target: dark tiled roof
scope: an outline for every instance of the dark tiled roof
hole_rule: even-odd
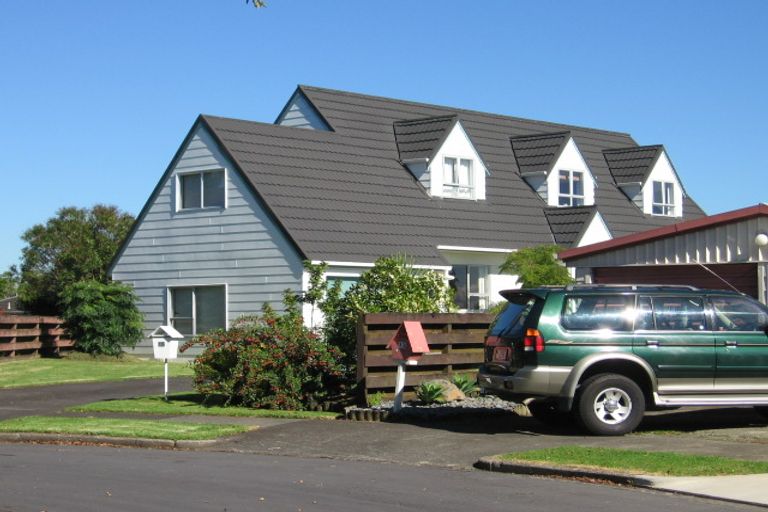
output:
[[[447,116],[434,117],[405,121],[395,121],[394,126],[394,131],[401,162],[411,159],[432,159],[457,121],[459,116],[451,115]]]
[[[555,243],[561,247],[568,248],[578,242],[595,214],[597,210],[597,206],[584,206],[580,207],[566,208],[550,207],[545,209],[544,213],[546,216],[554,237]]]
[[[602,151],[636,145],[628,134],[589,129],[311,87],[298,88],[334,129],[332,133],[206,116],[202,117],[253,186],[255,191],[302,253],[311,260],[371,262],[383,254],[406,253],[422,264],[446,264],[435,246],[441,245],[514,249],[553,242],[553,235],[544,212],[545,204],[521,177],[510,144],[510,137],[544,135],[569,130],[597,181],[596,203],[614,237],[672,223],[679,219],[645,216],[614,184]],[[486,179],[486,200],[480,201],[429,197],[401,163],[393,125],[397,122],[457,115],[490,172]],[[704,215],[691,200],[685,200],[685,220]]]
[[[522,175],[537,173],[545,173],[549,172],[571,136],[569,132],[560,132],[557,133],[529,136],[520,136],[511,138],[510,140],[519,170]]]
[[[662,145],[655,145],[651,146],[645,146],[607,150],[603,152],[606,161],[615,181],[619,185],[630,183],[644,183],[655,163],[664,149]]]

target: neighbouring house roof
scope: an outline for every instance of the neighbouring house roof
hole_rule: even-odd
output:
[[[548,222],[553,234],[555,243],[562,247],[571,247],[579,241],[588,227],[597,210],[597,206],[581,206],[579,207],[565,208],[549,207],[544,210]]]
[[[565,232],[554,233],[545,211],[547,205],[519,174],[521,170],[509,140],[524,137],[561,142],[567,131],[578,146],[598,185],[595,203],[612,234],[619,236],[673,223],[674,219],[643,214],[616,186],[602,152],[637,145],[626,133],[598,130],[299,85],[298,91],[326,122],[333,131],[312,130],[204,115],[200,118],[302,255],[312,260],[370,262],[383,255],[405,253],[421,264],[445,265],[437,245],[510,249],[551,243]],[[488,170],[485,201],[430,197],[402,163],[405,158],[429,158],[458,118]],[[686,219],[705,215],[695,203],[686,197],[683,208]],[[582,210],[570,207],[563,215],[581,219]],[[535,151],[532,140],[525,151]]]
[[[546,134],[511,137],[510,140],[520,174],[524,176],[534,174],[546,174],[551,170],[570,138],[570,132],[562,132]]]
[[[664,151],[663,145],[653,145],[651,146],[645,146],[608,150],[603,151],[604,156],[615,182],[619,185],[631,183],[645,183],[656,162]]]
[[[421,159],[432,160],[440,148],[458,119],[458,115],[449,115],[406,121],[397,121],[393,123],[394,130],[400,161],[405,162],[409,160]]]
[[[666,226],[648,230],[581,247],[568,249],[559,253],[559,258],[565,261],[580,257],[601,253],[663,238],[672,237],[684,233],[706,229],[725,224],[760,216],[768,216],[768,204],[761,203],[757,205],[715,215],[702,217]]]

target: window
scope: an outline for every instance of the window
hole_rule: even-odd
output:
[[[720,296],[711,298],[713,308],[714,316],[715,329],[719,331],[763,331],[768,323],[768,315],[766,309],[762,306],[754,301],[749,300],[742,297]]]
[[[564,328],[570,330],[596,330],[629,331],[633,314],[634,302],[634,295],[585,295],[583,296],[570,296],[566,298],[561,323]]]
[[[674,184],[670,182],[653,181],[653,192],[652,213],[656,215],[675,216],[674,193]]]
[[[203,287],[182,287],[170,289],[170,324],[185,336],[194,336],[215,329],[226,328],[226,295],[225,286],[205,286]]]
[[[224,170],[216,170],[197,173],[179,175],[179,197],[181,209],[218,208],[225,208],[225,175]]]
[[[474,193],[472,165],[472,160],[449,157],[444,157],[443,193],[446,197],[467,198],[472,198]]]
[[[329,286],[333,286],[337,283],[339,283],[341,295],[345,295],[359,280],[359,276],[338,276],[328,275],[326,279],[329,285]]]
[[[559,170],[559,193],[558,206],[580,206],[584,205],[584,173],[580,171]]]
[[[642,296],[638,298],[638,307],[636,323],[636,330],[705,330],[706,328],[703,299],[695,297],[659,296],[650,297]]]
[[[476,265],[454,265],[451,272],[454,277],[450,282],[451,287],[455,290],[455,302],[460,309],[464,309],[472,311],[478,311],[487,309],[490,304],[489,297],[486,287],[487,278],[490,272],[490,266]]]

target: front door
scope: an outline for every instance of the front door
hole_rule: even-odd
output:
[[[715,327],[716,357],[717,365],[715,383],[715,389],[722,392],[755,393],[768,391],[768,337],[764,331],[768,322],[768,309],[759,303],[746,297],[722,295],[710,297]]]
[[[644,359],[654,368],[658,381],[659,394],[685,394],[711,391],[714,386],[715,364],[714,334],[707,329],[703,297],[665,295],[640,295],[638,299],[633,347],[633,352]]]

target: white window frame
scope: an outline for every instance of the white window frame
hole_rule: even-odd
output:
[[[444,155],[442,162],[443,197],[465,199],[474,199],[476,195],[475,191],[476,187],[474,165],[474,159],[450,155]],[[447,182],[445,170],[448,158],[455,161],[455,166],[451,178],[453,181],[453,175],[459,178],[459,171],[462,161],[468,162],[468,185],[462,185],[456,181]]]
[[[560,169],[557,174],[558,178],[557,182],[558,202],[558,207],[565,207],[582,206],[586,204],[586,173],[580,170]],[[560,189],[560,177],[563,173],[567,173],[568,177],[568,193],[566,194],[562,193]],[[574,193],[574,174],[581,174],[582,194],[580,195]],[[561,199],[566,199],[569,204],[561,204]],[[580,204],[574,204],[574,200],[580,200]]]
[[[651,211],[652,215],[663,216],[669,216],[674,217],[676,212],[675,195],[675,183],[671,181],[654,180],[651,185]],[[657,202],[655,191],[657,182],[661,185],[662,202]],[[660,212],[655,212],[656,208],[660,208]]]
[[[176,199],[176,211],[181,212],[205,210],[220,210],[228,208],[228,174],[226,168],[212,168],[210,169],[204,169],[193,171],[177,173],[175,177]],[[222,172],[224,191],[224,206],[204,206],[205,202],[203,175],[211,173],[217,173]],[[183,197],[182,178],[196,175],[200,177],[200,206],[183,208]]]
[[[489,280],[492,270],[490,265],[476,264],[457,264],[453,266],[461,266],[466,267],[467,271],[466,278],[466,295],[464,298],[467,304],[467,308],[461,310],[468,311],[484,311],[488,309],[491,303],[489,291]],[[482,268],[482,277],[478,277],[478,292],[471,292],[472,286],[470,280],[473,268],[479,275]],[[478,298],[478,309],[470,309],[472,298]]]
[[[192,284],[166,285],[166,324],[173,326],[174,319],[186,319],[190,317],[173,317],[173,290],[182,289],[192,289],[192,329],[193,333],[185,336],[193,337],[197,335],[197,305],[195,289],[199,288],[224,287],[224,307],[225,329],[229,329],[229,287],[227,283],[215,283],[211,284]]]

